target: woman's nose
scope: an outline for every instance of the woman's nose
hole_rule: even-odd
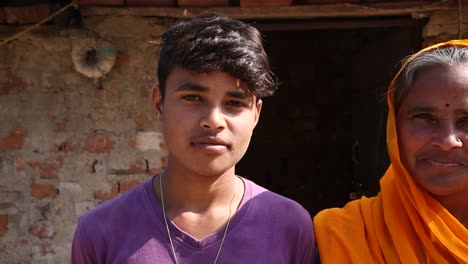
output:
[[[432,140],[433,144],[441,148],[441,149],[446,151],[451,149],[454,148],[462,147],[463,143],[461,139],[457,134],[456,126],[453,124],[441,124],[435,132]]]

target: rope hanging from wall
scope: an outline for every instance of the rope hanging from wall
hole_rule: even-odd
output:
[[[72,60],[76,71],[91,79],[98,79],[103,77],[111,70],[115,63],[117,54],[111,43],[99,37],[88,37],[79,39],[73,42],[72,51]]]

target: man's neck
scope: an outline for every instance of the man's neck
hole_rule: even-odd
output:
[[[164,197],[166,201],[166,208],[173,208],[184,209],[196,212],[197,211],[202,211],[209,208],[211,206],[224,205],[230,202],[234,189],[235,180],[237,177],[234,172],[234,168],[219,175],[213,175],[207,176],[175,169],[168,167],[163,173],[162,177]],[[155,188],[158,198],[160,198],[159,188]]]
[[[161,195],[161,188],[164,196],[165,215],[175,224],[187,233],[198,239],[203,238],[217,231],[225,225],[229,217],[234,215],[242,199],[244,191],[243,181],[235,175],[234,170],[226,172],[218,176],[208,176],[189,173],[184,173],[179,170],[171,170],[170,165],[167,170],[161,176],[157,177],[153,185],[155,191],[159,201],[163,202]]]

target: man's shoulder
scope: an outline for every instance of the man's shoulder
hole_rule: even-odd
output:
[[[288,218],[288,215],[297,220],[298,217],[308,221],[311,219],[310,215],[306,209],[302,205],[295,201],[291,199],[260,186],[249,180],[245,180],[246,184],[249,184],[251,189],[252,194],[251,198],[251,202],[255,209],[268,214],[275,214],[284,215],[286,212],[285,218]]]

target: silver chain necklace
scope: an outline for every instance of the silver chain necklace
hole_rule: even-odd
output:
[[[161,200],[163,215],[164,220],[170,244],[173,257],[176,264],[178,264],[177,256],[176,255],[175,250],[167,221],[167,219],[165,211],[165,207],[163,189],[163,183],[162,178],[164,173],[163,171],[160,175],[159,179],[160,187]],[[216,264],[222,248],[228,229],[230,222],[232,214],[231,208],[237,191],[237,179],[235,179],[235,187],[233,196],[229,205],[229,214],[227,222],[222,239],[215,258],[213,263]]]

